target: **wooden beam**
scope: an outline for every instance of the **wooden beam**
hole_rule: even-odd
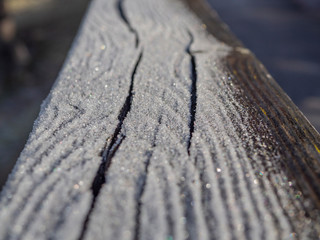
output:
[[[227,29],[199,0],[188,6],[185,2],[168,0],[93,0],[68,58],[50,94],[45,101],[25,148],[0,197],[0,239],[235,239],[284,239],[288,238],[315,239],[320,235],[319,206],[320,136],[257,60]]]

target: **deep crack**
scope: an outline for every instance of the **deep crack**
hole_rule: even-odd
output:
[[[135,38],[135,47],[137,48],[139,46],[139,42],[140,42],[138,33],[137,33],[136,29],[133,28],[126,15],[123,8],[123,4],[124,0],[118,0],[117,5],[117,7],[119,14],[123,21],[127,26],[130,32],[134,34]]]
[[[190,77],[192,82],[191,87],[190,93],[191,93],[190,115],[189,130],[189,136],[188,145],[187,150],[188,148],[188,153],[190,156],[190,149],[192,137],[194,131],[195,119],[197,103],[197,78],[196,61],[195,57],[192,51],[191,52],[191,47],[194,41],[194,37],[190,31],[188,31],[188,33],[190,37],[190,41],[186,49],[187,54],[190,56],[190,62],[191,68]]]
[[[143,52],[141,51],[131,76],[131,81],[127,97],[122,107],[118,116],[119,121],[117,126],[112,136],[110,144],[107,143],[108,147],[105,147],[105,149],[102,153],[102,160],[95,177],[91,188],[93,196],[90,208],[83,224],[82,230],[80,235],[78,239],[81,240],[83,239],[88,225],[90,216],[95,206],[96,200],[99,194],[102,187],[106,182],[106,178],[105,176],[112,163],[112,159],[115,154],[119,148],[125,137],[121,132],[124,121],[131,109],[132,102],[133,96],[133,89],[135,76],[143,55]]]

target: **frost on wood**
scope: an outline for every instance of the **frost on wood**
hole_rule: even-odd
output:
[[[163,0],[94,0],[90,8],[63,69],[50,94],[43,104],[40,114],[24,150],[1,195],[0,202],[0,239],[228,239],[256,239],[317,238],[320,232],[319,215],[319,189],[317,185],[319,173],[319,136],[262,67],[246,49],[231,46],[207,32],[204,24],[181,1]]]

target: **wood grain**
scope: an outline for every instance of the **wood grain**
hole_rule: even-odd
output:
[[[317,239],[320,233],[319,202],[320,136],[257,60],[227,29],[201,1],[192,2],[144,0],[94,0],[90,7],[69,56],[57,81],[45,102],[24,150],[1,195],[0,204],[0,239],[236,239]]]

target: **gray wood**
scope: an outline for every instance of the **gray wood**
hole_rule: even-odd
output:
[[[0,239],[285,239],[290,238],[315,239],[320,235],[319,212],[319,184],[320,137],[262,66],[200,1],[193,1],[195,5],[173,0],[93,0],[68,58],[50,94],[45,101],[28,141],[1,195],[0,202]]]

